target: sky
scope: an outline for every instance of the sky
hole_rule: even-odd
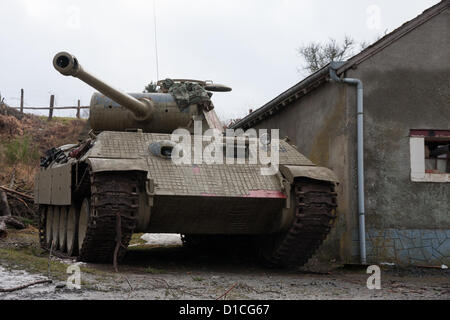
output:
[[[25,106],[48,106],[51,94],[56,95],[56,106],[74,106],[80,98],[82,105],[89,105],[90,97],[95,90],[75,78],[61,76],[52,66],[53,56],[60,51],[67,51],[75,55],[85,69],[115,87],[127,92],[141,92],[148,83],[155,81],[159,69],[159,79],[182,78],[209,80],[232,87],[231,93],[214,93],[213,100],[220,120],[241,118],[248,114],[249,109],[257,109],[307,76],[302,70],[303,62],[297,51],[299,46],[312,42],[325,42],[331,38],[342,40],[347,34],[359,42],[374,42],[379,36],[391,31],[440,1],[434,0],[345,0],[337,1],[327,0],[80,0],[0,0],[0,94],[10,106],[20,106],[20,88],[25,89]],[[57,111],[56,116],[74,116],[76,111]],[[158,54],[158,64],[156,57],[156,46]]]

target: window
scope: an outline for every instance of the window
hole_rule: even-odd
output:
[[[417,182],[450,182],[450,130],[411,130],[410,135],[411,172],[411,180]]]

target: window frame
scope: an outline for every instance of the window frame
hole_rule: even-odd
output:
[[[450,140],[450,130],[410,130],[410,147],[411,181],[416,182],[429,182],[446,183],[450,182],[450,173],[431,173],[426,171],[425,157],[425,144],[426,138],[441,139]]]

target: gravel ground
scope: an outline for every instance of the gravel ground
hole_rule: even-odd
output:
[[[298,270],[272,270],[259,266],[252,257],[238,255],[231,252],[212,252],[192,251],[182,247],[178,235],[143,235],[146,245],[135,246],[130,249],[124,262],[119,268],[120,273],[114,273],[110,265],[86,265],[99,273],[82,273],[82,283],[81,290],[68,290],[60,280],[50,284],[39,285],[11,293],[0,293],[0,299],[74,299],[139,299],[160,300],[175,299],[198,300],[214,300],[218,298],[234,300],[244,300],[248,299],[263,300],[336,299],[450,299],[450,274],[448,270],[414,268],[402,269],[392,266],[382,266],[381,290],[368,290],[366,284],[369,276],[365,270],[346,268],[336,265],[328,265],[310,264]],[[41,274],[31,274],[12,265],[3,259],[0,263],[0,288],[9,288],[48,278]],[[75,261],[58,259],[69,266]]]

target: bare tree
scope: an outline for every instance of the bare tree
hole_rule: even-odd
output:
[[[330,38],[328,42],[324,43],[313,42],[299,47],[297,50],[299,54],[303,59],[305,63],[303,67],[298,69],[298,72],[306,71],[309,73],[314,73],[333,61],[345,61],[357,53],[365,49],[375,42],[384,37],[388,32],[387,28],[383,34],[378,35],[375,40],[376,41],[370,42],[364,41],[360,43],[356,43],[354,39],[346,35],[343,41],[340,44],[336,39]],[[358,44],[358,48],[355,48]]]
[[[346,35],[342,43],[338,43],[337,39],[330,38],[327,43],[321,43],[313,42],[302,46],[297,49],[298,53],[305,60],[305,66],[298,71],[305,70],[310,73],[314,73],[332,61],[342,61],[347,59],[353,55],[355,43],[354,39]]]
[[[388,29],[384,29],[386,30],[381,34],[378,35],[373,42],[370,42],[364,41],[359,44],[361,52],[363,50],[364,50],[370,46],[374,43],[378,41],[388,34]]]

